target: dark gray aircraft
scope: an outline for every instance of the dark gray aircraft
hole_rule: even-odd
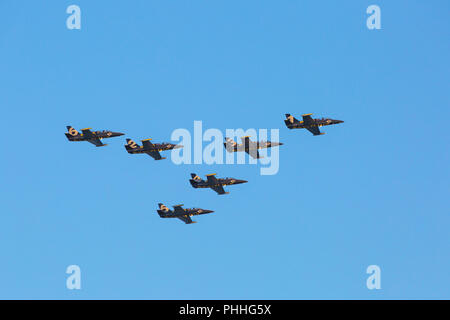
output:
[[[193,172],[191,174],[192,179],[189,180],[191,184],[195,188],[210,188],[217,192],[220,195],[227,194],[230,192],[225,192],[223,186],[245,183],[249,181],[244,180],[240,180],[232,178],[220,178],[218,179],[214,176],[217,174],[206,174],[207,180],[206,182]]]
[[[298,120],[290,114],[286,114],[286,119],[284,121],[288,129],[296,129],[305,128],[309,131],[316,136],[326,134],[319,131],[319,127],[342,123],[345,121],[327,118],[315,119],[311,118],[312,113],[302,115],[303,121]]]
[[[182,204],[173,206],[174,210],[173,211],[163,204],[159,202],[159,210],[156,210],[161,218],[177,218],[181,220],[187,224],[191,224],[196,223],[196,221],[192,221],[190,217],[192,216],[212,213],[215,211],[197,208],[188,208],[184,209]]]
[[[226,147],[227,152],[239,152],[244,151],[249,154],[252,158],[256,159],[263,158],[259,153],[258,149],[271,148],[271,147],[280,146],[284,144],[279,142],[264,141],[260,141],[254,142],[250,140],[249,136],[244,136],[246,137],[241,137],[242,144],[239,144],[229,137],[225,138],[226,142],[224,143],[225,149]]]
[[[75,129],[71,126],[67,126],[68,133],[64,133],[69,141],[85,141],[89,142],[93,144],[97,147],[105,146],[108,145],[101,142],[102,139],[107,138],[115,137],[124,135],[124,133],[108,131],[107,130],[99,131],[91,131],[90,128],[81,129],[81,134]]]
[[[125,147],[128,153],[133,154],[138,154],[145,153],[157,160],[167,159],[161,156],[159,152],[164,151],[181,148],[184,146],[168,143],[156,143],[154,144],[150,142],[150,139],[141,140],[144,146],[140,146],[131,139],[126,139],[127,143]]]

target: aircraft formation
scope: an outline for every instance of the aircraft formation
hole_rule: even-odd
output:
[[[163,143],[152,143],[150,139],[141,140],[142,146],[127,137],[125,147],[126,151],[130,154],[146,154],[150,156],[155,160],[162,160],[167,158],[161,156],[160,152],[183,148],[184,145],[161,142]],[[255,159],[260,159],[261,157],[258,150],[284,145],[283,143],[267,141],[251,141],[249,136],[241,137],[241,144],[228,137],[225,138],[224,146],[227,152],[245,152]],[[286,114],[285,126],[289,129],[306,129],[316,136],[326,134],[319,131],[319,127],[343,123],[345,121],[328,118],[312,118],[310,114],[302,114],[302,121],[297,120],[293,115]],[[67,126],[68,133],[65,133],[68,140],[74,142],[86,141],[98,147],[107,146],[100,140],[121,136],[125,134],[123,133],[106,130],[100,131],[91,131],[91,128],[80,129],[81,133],[71,126]],[[229,193],[224,190],[224,186],[247,183],[249,181],[232,178],[216,178],[214,174],[206,174],[206,180],[201,179],[197,174],[191,173],[190,183],[193,188],[198,189],[208,188],[213,190],[219,195],[224,195]],[[159,202],[157,212],[161,218],[178,218],[186,224],[192,224],[197,222],[191,219],[192,216],[212,213],[215,211],[199,208],[183,208],[183,204],[173,206],[173,211],[163,204]]]

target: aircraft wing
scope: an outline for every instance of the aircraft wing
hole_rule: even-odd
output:
[[[187,224],[191,224],[196,222],[193,222],[191,218],[187,215],[182,216],[176,217]]]
[[[99,138],[90,131],[90,128],[84,128],[86,129],[81,129],[83,136],[86,140],[87,141],[93,144],[98,147],[107,145],[105,144],[103,144]]]
[[[247,150],[244,150],[254,159],[259,159],[264,157],[260,156],[259,151],[259,150],[255,148],[251,148]]]
[[[184,205],[175,205],[177,206],[173,206],[174,210],[174,214],[176,214],[185,213],[184,209],[181,207]]]
[[[156,160],[166,159],[165,157],[161,157],[160,153],[156,150],[154,151],[150,151],[146,152],[147,154]]]
[[[248,136],[241,138],[242,144],[243,144],[245,149],[244,149],[251,157],[255,159],[262,158],[259,154],[258,147],[258,142],[252,142]]]
[[[165,157],[161,157],[161,156],[158,150],[156,150],[154,144],[151,143],[150,139],[142,140],[144,150],[148,150],[146,153],[156,160],[166,159]]]
[[[90,139],[95,137],[94,136],[91,130],[89,129],[91,128],[84,128],[86,129],[81,129],[83,135],[86,139]]]
[[[311,116],[313,114],[309,113],[311,114],[306,114],[302,115],[303,121],[304,124],[307,125],[312,124],[314,122]]]
[[[207,177],[207,182],[211,185],[213,185],[218,184],[218,180],[215,178],[215,174],[208,174]]]
[[[207,176],[207,181],[211,188],[219,194],[226,194],[225,189],[224,191],[223,187],[215,177],[215,174],[210,174],[208,175]]]
[[[150,150],[154,148],[154,146],[150,141],[150,139],[145,139],[147,140],[142,140],[143,146],[145,149]]]
[[[319,126],[313,126],[311,127],[306,127],[306,129],[312,133],[314,135],[321,135],[321,133],[318,127]]]
[[[100,139],[96,137],[93,137],[88,140],[87,141],[93,144],[98,147],[107,145],[105,144],[103,144]]]
[[[248,136],[244,137],[241,137],[241,141],[244,146],[246,146],[250,147],[252,143],[252,142]]]
[[[210,187],[220,195],[225,194],[227,194],[227,191],[226,193],[222,185],[217,185],[212,187]]]

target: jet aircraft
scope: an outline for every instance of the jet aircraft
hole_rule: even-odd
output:
[[[187,224],[192,224],[197,222],[191,220],[191,216],[206,214],[211,213],[215,211],[197,208],[182,208],[183,204],[173,206],[174,210],[170,210],[168,207],[161,203],[158,203],[159,209],[157,212],[161,218],[177,218],[186,223]]]
[[[342,123],[345,121],[327,118],[315,119],[311,118],[312,113],[308,114],[303,114],[302,116],[303,120],[301,121],[298,120],[290,114],[286,114],[286,120],[284,120],[285,123],[288,129],[296,129],[305,128],[309,131],[315,136],[326,134],[319,131],[319,127]]]
[[[249,181],[244,180],[240,180],[232,178],[219,178],[219,179],[214,176],[217,174],[206,174],[207,180],[206,182],[193,172],[191,174],[192,179],[189,180],[193,188],[211,188],[220,195],[227,194],[230,192],[225,192],[223,186],[245,183]]]
[[[102,139],[107,138],[115,137],[124,135],[124,133],[108,131],[107,130],[99,131],[91,131],[91,128],[80,129],[82,133],[80,133],[75,129],[71,126],[67,126],[68,133],[64,133],[69,141],[85,141],[89,142],[93,144],[97,147],[105,146],[108,145],[101,142]]]
[[[284,144],[279,142],[264,141],[260,141],[254,142],[250,140],[249,136],[244,136],[246,137],[241,137],[242,144],[239,144],[232,139],[227,137],[224,145],[227,151],[231,153],[234,152],[239,152],[244,151],[249,154],[252,158],[257,159],[263,158],[259,153],[258,149],[271,148],[271,147],[280,146]]]
[[[127,143],[125,147],[128,153],[132,154],[136,154],[145,153],[157,160],[167,159],[161,156],[159,152],[164,151],[181,148],[184,146],[168,143],[156,143],[154,144],[150,142],[150,139],[141,140],[143,144],[141,147],[137,143],[130,139],[126,139]]]

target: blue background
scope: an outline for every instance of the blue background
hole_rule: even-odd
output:
[[[1,131],[0,298],[111,299],[338,299],[450,298],[449,183],[449,1],[376,1],[382,12],[382,30],[368,30],[366,9],[373,1],[14,1],[0,2],[0,81]],[[169,159],[157,162],[144,155],[128,155],[123,148],[124,137],[108,139],[109,146],[99,149],[87,143],[69,143],[64,136],[65,127],[119,130],[134,139],[148,138],[166,142],[175,128],[193,129],[193,120],[203,120],[203,128],[280,128],[280,171],[274,176],[260,176],[258,165],[174,165]],[[285,112],[298,116],[307,113],[345,120],[344,124],[322,128],[326,135],[315,137],[305,130],[288,130],[283,123]],[[247,179],[250,183],[227,188],[230,194],[218,197],[213,191],[192,189],[188,181],[190,172]],[[213,209],[215,213],[195,218],[197,225],[185,225],[179,220],[161,220],[155,211],[159,202]],[[67,290],[65,269],[73,263],[82,267],[82,290]],[[77,3],[82,12],[82,30],[66,29],[66,7]],[[381,267],[381,290],[366,289],[366,268],[373,263]]]

